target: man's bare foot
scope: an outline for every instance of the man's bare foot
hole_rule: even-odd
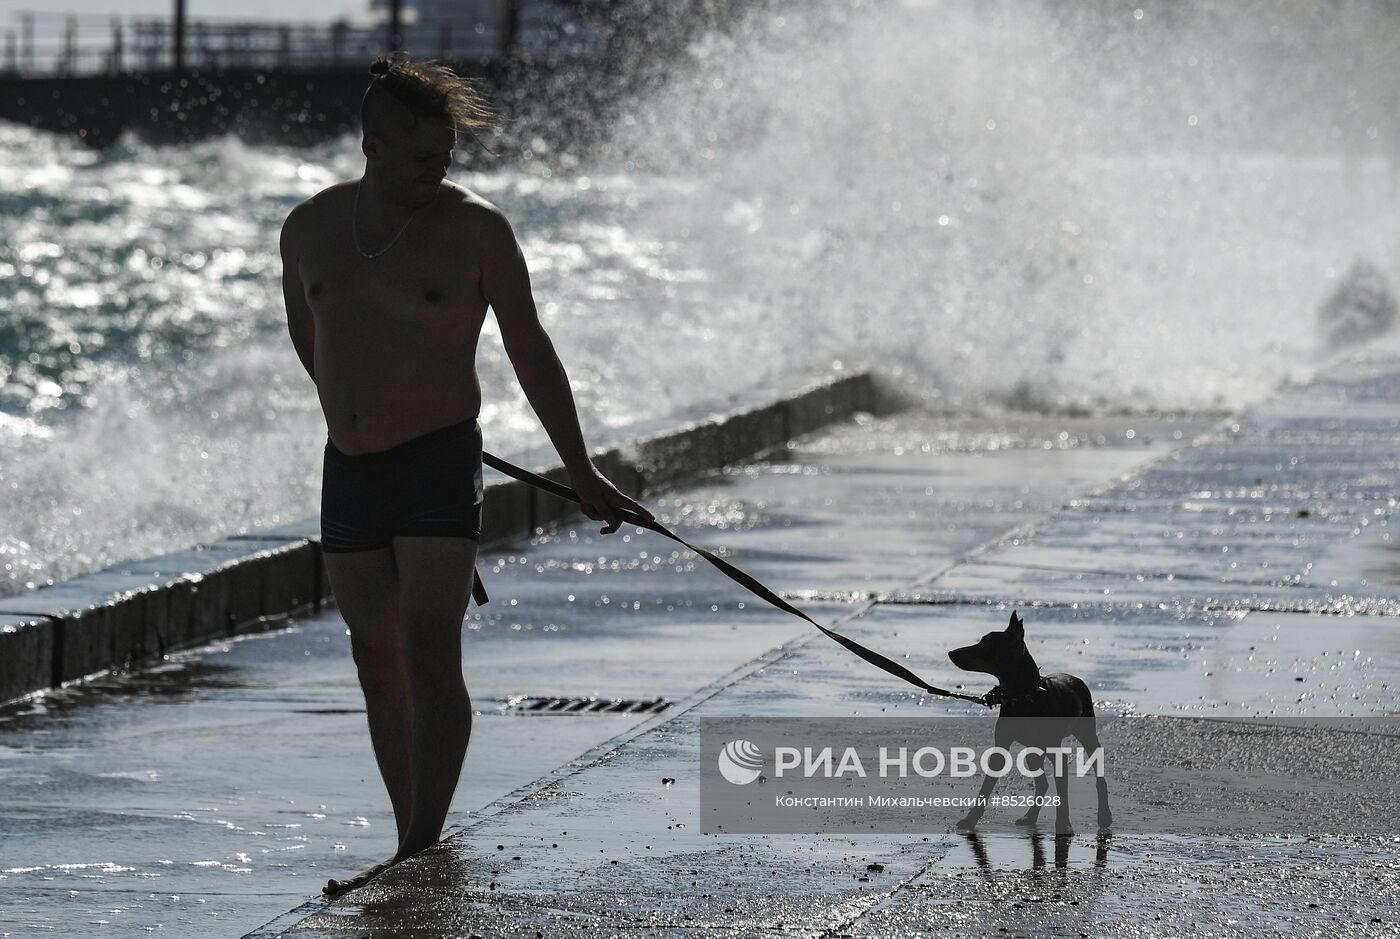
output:
[[[401,860],[400,856],[396,856],[373,866],[349,878],[342,880],[332,879],[327,882],[322,891],[325,896],[334,898],[363,885]]]
[[[329,879],[322,892],[326,897],[334,898],[363,885],[386,870],[409,858],[438,842],[434,840],[417,847],[401,846],[398,852],[392,857],[371,867],[352,877],[344,880]]]

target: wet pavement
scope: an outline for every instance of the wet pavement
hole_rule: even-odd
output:
[[[393,826],[373,763],[343,624],[331,610],[280,630],[173,656],[161,668],[94,681],[0,713],[0,921],[0,936],[241,935],[313,896],[325,879],[368,866],[388,854]],[[586,529],[562,531],[516,547],[485,552],[482,569],[494,602],[468,616],[464,666],[477,715],[467,765],[448,825],[469,828],[526,799],[546,782],[592,764],[600,746],[693,716],[706,698],[809,639],[811,628],[756,601],[699,560],[649,532],[624,532],[604,539]],[[785,458],[715,475],[708,484],[657,500],[658,514],[692,540],[718,549],[791,596],[823,622],[835,622],[955,565],[967,555],[1210,429],[1214,421],[1142,418],[1086,419],[1012,415],[969,418],[910,413],[893,419],[860,421],[804,440]],[[674,702],[658,714],[519,715],[511,705],[520,697],[588,696]],[[606,813],[534,845],[567,844],[591,827],[608,860],[627,856],[633,835]],[[836,666],[858,695],[889,695],[891,684],[859,662],[838,656]],[[608,804],[626,818],[659,783],[648,776],[644,791],[625,778]],[[671,768],[673,800],[690,784],[683,765]],[[862,846],[820,848],[836,862]],[[778,843],[733,849],[783,853]],[[941,639],[919,642],[936,659]]]
[[[797,449],[789,463],[750,468],[672,508],[729,528],[702,537],[848,635],[895,656],[936,685],[982,691],[992,683],[954,669],[945,652],[1002,626],[1013,605],[1026,617],[1028,645],[1044,672],[1066,670],[1085,678],[1104,714],[1116,831],[1096,836],[1081,801],[1075,839],[1013,826],[1011,809],[990,810],[977,835],[956,833],[950,821],[907,835],[728,835],[700,831],[700,720],[717,717],[880,717],[980,713],[975,705],[926,696],[864,664],[799,622],[770,621],[752,602],[740,612],[733,587],[703,570],[653,589],[655,542],[639,542],[635,559],[602,544],[587,600],[641,604],[611,622],[646,622],[635,650],[638,667],[652,658],[651,627],[676,615],[675,604],[736,639],[767,627],[782,643],[679,699],[677,704],[488,806],[440,845],[333,903],[312,902],[270,924],[256,936],[977,936],[1400,935],[1400,831],[1394,811],[1400,768],[1394,717],[1400,712],[1400,573],[1388,525],[1400,487],[1400,359],[1376,354],[1335,363],[1317,378],[1217,427],[1029,421],[1016,433],[910,415],[838,431]],[[563,540],[539,546],[516,568],[525,573],[562,549]]]

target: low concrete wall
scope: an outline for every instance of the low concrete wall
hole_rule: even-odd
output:
[[[287,615],[318,610],[331,596],[319,547],[319,518],[315,517],[170,554],[128,562],[0,601],[0,703],[109,670],[150,662],[173,650],[256,630]],[[641,435],[639,440],[595,451],[594,464],[625,492],[648,495],[689,482],[706,472],[785,445],[788,440],[863,411],[880,413],[898,410],[900,403],[871,373],[863,372],[821,382],[791,395],[754,390],[722,411],[680,427]],[[579,517],[576,506],[515,481],[488,474],[482,544],[500,543]],[[517,462],[567,483],[563,468],[534,465],[528,459]]]

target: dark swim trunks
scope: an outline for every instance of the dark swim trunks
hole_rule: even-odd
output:
[[[482,435],[475,419],[437,429],[388,449],[365,454],[345,455],[328,439],[325,449],[321,512],[322,550],[326,552],[355,552],[389,547],[394,536],[451,536],[480,540],[483,494]]]

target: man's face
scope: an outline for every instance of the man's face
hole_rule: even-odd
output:
[[[452,163],[452,153],[456,143],[455,129],[449,124],[421,120],[412,130],[390,145],[376,138],[370,158],[376,163],[379,177],[403,203],[415,206],[423,205],[432,200]]]

